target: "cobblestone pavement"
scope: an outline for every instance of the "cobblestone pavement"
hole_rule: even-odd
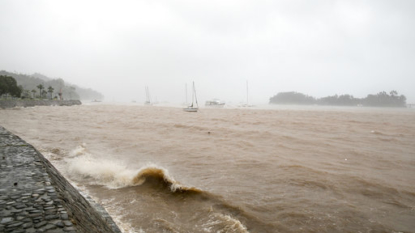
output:
[[[36,150],[30,145],[26,143],[18,137],[10,133],[0,126],[0,232],[26,233],[45,232],[56,233],[65,232],[78,232],[77,227],[74,223],[72,217],[64,207],[62,198],[55,188],[45,167]]]

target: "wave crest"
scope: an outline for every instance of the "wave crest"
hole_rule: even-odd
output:
[[[160,183],[166,186],[173,192],[184,192],[189,191],[196,192],[200,192],[202,191],[198,189],[193,187],[187,187],[183,185],[178,182],[172,177],[169,175],[167,170],[156,166],[147,166],[149,167],[145,167],[139,171],[137,175],[133,177],[132,181],[133,185],[141,185],[145,183],[146,182],[156,183]]]
[[[178,182],[171,176],[169,174],[168,170],[153,164],[149,164],[145,165],[137,171],[127,167],[126,165],[114,160],[98,159],[86,150],[85,143],[72,151],[66,159],[67,164],[66,169],[67,173],[72,179],[86,181],[92,185],[103,185],[111,189],[115,189],[146,184],[160,184],[164,187],[169,188],[171,192],[184,192],[188,191],[195,192],[202,192],[198,189],[193,187],[188,187]]]

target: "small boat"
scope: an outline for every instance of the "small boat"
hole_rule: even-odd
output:
[[[224,106],[225,104],[225,103],[217,99],[212,99],[214,100],[209,100],[205,102],[205,106],[210,107],[219,107],[219,108]]]
[[[146,101],[143,103],[146,105],[152,105],[151,97],[150,94],[148,86],[145,86],[146,96]]]
[[[192,90],[193,88],[192,95],[192,101],[191,105],[187,106],[189,107],[183,108],[184,111],[189,112],[197,112],[198,110],[198,104],[196,94],[195,85],[193,81],[193,86]]]

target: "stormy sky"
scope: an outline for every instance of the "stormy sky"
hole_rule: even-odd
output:
[[[92,88],[104,94],[107,100],[124,101],[145,101],[145,85],[149,86],[151,95],[159,101],[178,103],[184,102],[186,84],[190,87],[192,80],[196,85],[198,98],[202,101],[217,98],[238,104],[246,100],[246,82],[249,82],[249,100],[253,103],[267,103],[270,97],[280,92],[295,91],[318,97],[348,93],[360,98],[383,91],[395,90],[407,96],[409,102],[415,103],[415,0],[343,0],[292,0],[288,1],[220,0],[152,0],[132,1],[25,0],[0,0],[0,70],[30,74],[37,72],[53,78],[62,78],[68,82],[84,87]]]

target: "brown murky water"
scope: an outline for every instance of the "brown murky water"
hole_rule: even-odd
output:
[[[0,110],[0,124],[36,147],[66,176],[82,190],[104,205],[125,232],[415,232],[415,111],[411,109],[320,108],[238,109],[202,109],[197,113],[187,113],[176,107],[152,107],[102,104],[67,107],[42,107]]]

